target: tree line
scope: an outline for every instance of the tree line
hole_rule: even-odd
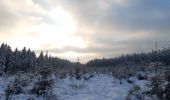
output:
[[[70,61],[56,57],[49,56],[47,53],[45,55],[41,50],[41,52],[37,57],[35,53],[35,52],[30,50],[25,47],[21,50],[18,50],[17,48],[13,51],[12,51],[10,46],[4,43],[2,43],[0,47],[0,74],[5,73],[13,74],[19,72],[32,72],[38,70],[39,68],[46,67],[52,68],[54,70],[58,68],[68,68],[77,66],[77,63],[74,63]],[[113,58],[109,58],[97,59],[91,60],[85,64],[80,64],[79,67],[86,66],[87,68],[92,67],[99,67],[97,68],[104,67],[124,66],[129,66],[147,65],[156,62],[158,62],[162,64],[167,66],[170,65],[170,48],[166,48],[168,49],[164,49],[155,51],[154,50],[148,53],[137,53],[124,55],[117,57]]]
[[[142,65],[148,65],[152,63],[158,62],[162,64],[168,66],[166,65],[170,65],[170,48],[166,48],[168,49],[157,50],[157,51],[155,50],[154,52],[154,50],[148,53],[138,53],[123,55],[118,57],[112,58],[95,59],[88,62],[87,65],[89,67],[107,67],[120,66],[118,65],[125,66]]]
[[[19,72],[28,72],[38,70],[38,68],[45,67],[43,66],[49,67],[54,69],[59,67],[72,66],[75,64],[67,60],[56,57],[49,56],[47,53],[45,55],[41,50],[41,54],[40,52],[39,56],[36,56],[35,52],[30,50],[31,49],[26,49],[26,47],[25,46],[22,50],[18,50],[17,48],[13,51],[12,51],[10,46],[4,43],[2,43],[0,47],[0,74],[4,73],[13,74]]]

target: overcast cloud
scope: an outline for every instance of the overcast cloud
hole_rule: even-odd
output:
[[[18,47],[20,49],[25,46],[34,50],[38,52],[41,50],[45,51],[49,51],[52,55],[57,56],[63,57],[68,59],[74,61],[79,57],[84,62],[96,57],[114,57],[123,54],[137,52],[147,52],[154,49],[154,42],[157,41],[160,48],[168,46],[168,43],[170,35],[170,11],[169,13],[170,5],[170,0],[1,0],[0,7],[0,41],[1,43],[5,42],[12,46],[12,48]],[[60,13],[57,15],[58,11]]]

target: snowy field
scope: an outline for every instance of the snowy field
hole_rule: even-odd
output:
[[[128,82],[124,80],[122,80],[122,84],[120,84],[120,81],[116,79],[113,79],[113,77],[109,75],[99,74],[101,75],[96,75],[95,77],[88,81],[84,80],[71,80],[68,78],[59,81],[59,88],[55,88],[57,89],[55,90],[60,92],[56,93],[61,100],[123,100],[126,96],[128,92],[131,88],[135,83],[142,86],[145,82],[144,81],[138,82],[136,82],[133,84],[126,83]],[[135,79],[133,80],[135,81]]]
[[[123,79],[122,78],[121,83],[120,85],[120,80],[117,79],[112,76],[113,75],[107,74],[94,74],[93,77],[88,80],[82,79],[78,80],[73,77],[66,76],[64,79],[61,79],[55,78],[54,84],[52,90],[53,95],[54,95],[57,97],[53,100],[125,100],[126,96],[128,95],[128,91],[133,87],[136,85],[137,85],[142,89],[146,89],[147,87],[145,86],[147,82],[148,81],[143,80],[139,80],[135,77],[130,77],[130,80],[134,82],[133,83],[129,83],[127,80]],[[24,92],[26,93],[23,93],[11,96],[10,100],[44,100],[42,96],[38,97],[35,95],[31,94]],[[4,92],[11,80],[13,80],[13,77],[11,77],[5,80],[5,79],[1,77],[0,80],[0,100],[5,100],[5,92]],[[32,81],[28,86],[24,87],[24,89],[25,91],[32,87],[33,83]],[[90,74],[87,74],[83,76],[85,77],[89,75]]]

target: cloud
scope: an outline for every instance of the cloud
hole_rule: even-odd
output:
[[[90,44],[103,45],[105,46],[109,44],[121,43],[122,41],[126,41],[129,46],[131,43],[127,41],[139,41],[138,43],[145,41],[148,46],[148,47],[153,44],[147,44],[147,41],[156,41],[156,40],[160,42],[169,40],[168,36],[170,35],[169,26],[170,28],[170,22],[169,17],[170,19],[169,7],[170,1],[166,0],[165,1],[155,0],[144,0],[140,1],[132,0],[121,0],[118,4],[117,0],[116,2],[112,2],[109,0],[102,1],[98,1],[94,0],[91,3],[91,0],[87,0],[82,2],[71,1],[71,2],[67,1],[70,5],[64,7],[72,12],[74,12],[76,18],[79,22],[80,29],[78,33],[79,34],[85,36],[86,39],[92,43]],[[105,6],[101,6],[101,4],[107,5],[107,7]],[[140,44],[136,44],[137,47]],[[66,3],[65,1],[63,5]]]
[[[34,24],[39,21],[38,19],[40,15],[42,15],[44,13],[43,9],[42,9],[37,5],[36,5],[31,1],[33,0],[22,1],[24,0],[11,0],[5,1],[7,0],[1,0],[0,7],[0,14],[1,12],[0,19],[0,35],[11,35],[16,33],[14,32],[18,33],[15,31],[21,30],[26,28],[24,27],[29,27],[29,26]]]
[[[169,40],[170,34],[170,15],[169,11],[170,7],[170,0],[159,1],[161,0],[96,0],[33,0],[29,0],[25,1],[21,0],[1,0],[0,7],[1,5],[0,14],[0,37],[1,41],[5,41],[9,42],[11,39],[15,39],[11,42],[13,42],[17,39],[28,37],[26,42],[29,42],[29,40],[36,42],[34,46],[35,50],[39,51],[39,49],[46,50],[54,54],[60,55],[70,51],[76,52],[78,56],[79,54],[83,59],[98,57],[113,57],[119,55],[123,53],[129,53],[141,51],[148,51],[154,49],[154,42],[158,41],[160,47],[167,46]],[[65,34],[61,32],[59,27],[57,28],[57,24],[55,17],[57,16],[50,16],[57,13],[50,13],[54,10],[62,7],[62,10],[68,13],[71,17],[74,22],[75,27],[74,33],[70,34]],[[59,44],[66,44],[62,48],[58,48]],[[38,31],[32,30],[32,27],[37,27]],[[50,38],[53,42],[55,39],[55,43],[49,42]],[[79,45],[84,45],[81,49]],[[43,28],[42,25],[47,25]],[[58,18],[57,21],[61,22]],[[44,33],[43,39],[41,38]],[[64,31],[67,29],[61,29]],[[51,30],[57,30],[56,32]],[[61,36],[66,36],[65,38]],[[64,22],[67,24],[67,21]],[[53,37],[47,36],[49,35]],[[18,44],[14,45],[17,46]]]
[[[100,31],[104,29],[104,31],[111,31],[109,32],[113,34],[114,30],[124,30],[124,34],[125,33],[129,34],[129,32],[144,31],[151,31],[160,30],[165,31],[165,30],[169,32],[168,26],[170,26],[169,21],[170,13],[168,13],[169,6],[170,2],[167,0],[163,1],[157,0],[144,0],[140,1],[132,0],[110,0],[100,1],[96,0],[90,1],[92,0],[78,1],[74,0],[70,1],[69,0],[63,1],[61,0],[60,2],[63,7],[73,13],[74,13],[74,17],[78,20],[80,26],[85,27],[88,29],[98,30]],[[121,6],[120,3],[124,3]],[[109,33],[104,33],[107,34]]]

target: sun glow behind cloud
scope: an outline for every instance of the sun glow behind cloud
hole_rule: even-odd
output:
[[[82,48],[86,46],[82,39],[82,38],[79,37],[73,34],[76,32],[76,22],[71,15],[71,14],[60,7],[53,9],[49,12],[49,16],[51,17],[54,22],[54,24],[49,24],[43,23],[39,26],[35,26],[37,27],[33,28],[33,32],[39,33],[38,34],[41,40],[43,40],[45,43],[53,45],[54,47],[61,48],[67,46],[73,46],[77,47]]]
[[[81,37],[74,35],[74,34],[76,31],[76,23],[70,14],[66,11],[60,7],[53,9],[48,13],[48,14],[51,19],[55,22],[51,24],[47,23],[41,23],[38,25],[30,25],[28,28],[24,29],[25,31],[18,31],[17,32],[21,33],[21,34],[21,35],[16,38],[9,40],[11,41],[10,44],[13,43],[11,44],[17,47],[20,46],[22,47],[25,43],[25,46],[35,49],[37,49],[37,46],[38,45],[49,44],[53,46],[53,48],[61,48],[67,46],[73,46],[77,47],[82,48],[86,47],[86,45],[83,41]],[[26,32],[31,33],[32,33],[33,36],[23,35],[22,34],[26,31]],[[16,40],[23,41],[21,42],[17,42]],[[33,44],[38,44],[36,45]],[[41,48],[40,46],[39,49]],[[36,35],[36,39],[35,37]],[[30,39],[30,43],[29,41]],[[47,47],[46,49],[48,49]]]
[[[12,49],[15,49],[15,47],[21,49],[25,46],[34,50],[42,50],[46,49],[47,50],[53,48],[55,48],[62,49],[62,48],[70,46],[70,47],[83,48],[87,47],[87,44],[83,41],[82,37],[78,36],[75,34],[77,29],[76,22],[69,12],[65,11],[63,8],[59,7],[53,9],[48,12],[46,12],[46,16],[47,16],[54,22],[52,23],[48,23],[42,22],[38,24],[33,25],[31,24],[24,27],[21,27],[20,30],[16,31],[14,31],[14,37],[9,38],[6,42],[10,45],[12,45]],[[66,56],[68,55],[73,57],[74,58],[80,56],[80,54],[73,52],[68,51],[59,55],[60,56]],[[30,17],[29,19],[35,21],[33,20],[37,20],[35,17]],[[39,18],[38,20],[43,20],[40,18]],[[52,52],[51,54],[52,56],[54,54]],[[27,33],[28,34],[23,34],[23,33]],[[54,56],[58,56],[56,55],[54,55]]]
[[[60,48],[66,46],[76,46],[81,47],[82,45],[82,40],[78,37],[73,34],[76,32],[76,23],[70,14],[60,7],[53,9],[48,13],[48,14],[52,21],[53,19],[54,23],[50,24],[46,23],[42,23],[38,26],[35,26],[30,29],[31,31],[32,32],[38,34],[39,38],[45,42],[45,43],[50,44],[51,44]]]
[[[67,33],[68,34],[77,32],[76,31],[76,25],[75,21],[69,12],[66,12],[65,10],[60,7],[57,8],[50,11],[50,16],[55,22],[59,28],[59,32],[62,33]]]

